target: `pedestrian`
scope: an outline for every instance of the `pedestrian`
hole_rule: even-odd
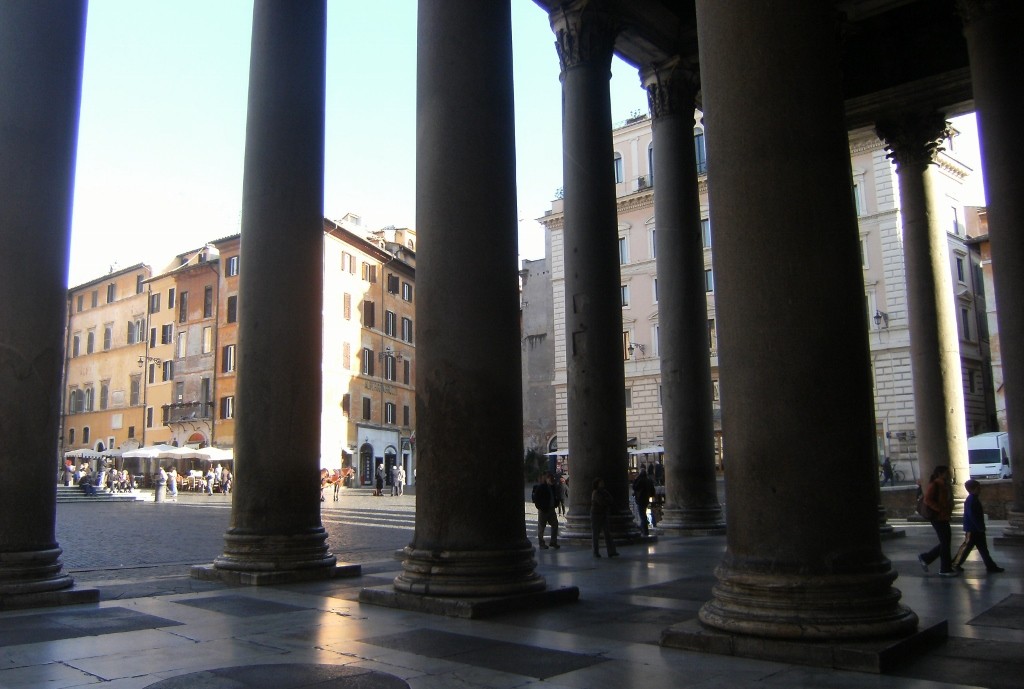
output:
[[[391,496],[396,496],[399,494],[398,489],[398,464],[396,463],[392,465],[390,473],[391,481],[391,490],[390,492]]]
[[[568,487],[564,475],[558,477],[558,482],[556,486],[557,490],[557,499],[558,513],[564,517],[566,511],[565,504],[568,497]]]
[[[620,554],[616,550],[611,534],[609,523],[609,514],[614,503],[613,497],[605,487],[603,479],[595,478],[592,485],[591,505],[590,509],[591,519],[593,556],[600,559],[599,536],[603,532],[608,557],[616,557]]]
[[[641,467],[638,476],[634,479],[633,486],[634,499],[637,507],[639,521],[641,530],[644,537],[649,536],[649,525],[647,512],[650,500],[655,494],[655,487],[653,482],[644,467]]]
[[[163,502],[165,497],[167,480],[167,474],[163,466],[160,466],[155,478],[155,483],[154,502]]]
[[[892,464],[890,458],[887,456],[883,459],[882,468],[883,479],[881,485],[884,486],[888,483],[895,486]]]
[[[665,486],[665,470],[664,465],[662,459],[659,458],[655,467],[655,473],[654,478],[656,486]]]
[[[177,501],[178,491],[178,475],[175,467],[172,466],[168,474],[167,481],[168,479],[168,493],[170,501]]]
[[[376,482],[374,496],[383,496],[383,490],[385,479],[385,468],[383,463],[379,463],[377,469],[375,479]]]
[[[540,482],[534,485],[532,491],[532,500],[538,511],[538,525],[537,529],[539,546],[542,549],[549,549],[544,540],[545,527],[550,523],[551,531],[550,547],[559,549],[558,538],[558,521],[556,509],[557,501],[557,494],[552,475],[548,472],[544,472],[540,478]]]
[[[964,563],[973,549],[977,549],[989,573],[998,573],[1006,571],[994,562],[988,550],[986,535],[984,509],[980,499],[981,484],[973,478],[963,484],[968,493],[964,506],[963,529],[965,533],[965,538],[953,559],[952,564],[954,570],[962,571]]]
[[[214,492],[214,486],[216,479],[216,475],[214,472],[213,468],[209,468],[205,476],[205,491],[208,496],[212,496]]]
[[[935,466],[922,497],[924,516],[929,520],[939,539],[939,543],[930,550],[918,556],[919,564],[926,573],[932,561],[938,558],[940,562],[939,576],[948,577],[956,577],[959,572],[953,569],[951,559],[951,533],[950,520],[952,513],[953,503],[950,470],[946,465]]]
[[[320,502],[325,502],[324,490],[329,482],[330,478],[330,472],[325,468],[321,468],[320,475]]]
[[[404,486],[406,478],[406,472],[403,466],[399,466],[397,474],[397,479],[396,483],[397,487],[397,495],[400,496],[404,495]]]

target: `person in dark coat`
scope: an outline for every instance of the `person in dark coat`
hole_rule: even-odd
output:
[[[538,521],[537,532],[539,547],[547,550],[549,546],[544,542],[544,534],[546,526],[550,524],[551,528],[551,534],[550,547],[557,549],[561,547],[558,543],[558,528],[557,507],[560,490],[554,483],[552,473],[544,472],[539,483],[535,484],[532,490],[532,500],[538,511]]]
[[[649,535],[648,509],[651,498],[655,496],[655,487],[653,481],[644,468],[641,468],[639,473],[633,483],[633,487],[634,499],[637,507],[641,531],[644,537]]]
[[[984,509],[980,499],[981,483],[971,478],[963,485],[968,492],[964,506],[963,529],[965,533],[965,539],[953,559],[953,568],[958,571],[962,571],[964,563],[973,549],[977,549],[989,573],[1005,572],[1004,568],[998,566],[990,555],[987,544]]]
[[[597,477],[593,482],[590,511],[592,528],[592,544],[594,557],[600,558],[599,539],[600,533],[604,534],[608,557],[616,557],[620,554],[616,550],[611,534],[609,524],[609,515],[614,503],[613,497],[605,487],[603,479]]]

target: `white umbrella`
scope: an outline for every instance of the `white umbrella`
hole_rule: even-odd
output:
[[[568,450],[559,450],[552,452],[546,453],[546,456],[553,457],[562,457],[570,455]]]
[[[233,449],[224,449],[210,446],[196,451],[198,458],[214,462],[233,461]]]
[[[186,447],[173,447],[173,446],[158,453],[156,457],[160,459],[197,459],[201,458],[197,450]]]
[[[157,444],[159,445],[141,447],[137,449],[122,453],[122,457],[127,458],[133,458],[154,459],[158,457],[161,452],[172,449],[177,449],[174,446],[166,444]]]
[[[77,449],[65,453],[65,457],[81,459],[99,459],[102,455],[98,452],[87,449]]]

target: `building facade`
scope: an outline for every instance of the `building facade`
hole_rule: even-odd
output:
[[[858,217],[865,296],[864,323],[870,346],[875,394],[876,433],[879,455],[909,462],[916,462],[915,413],[907,316],[903,241],[896,170],[882,142],[870,128],[849,133],[853,191]],[[656,227],[654,213],[653,140],[649,116],[637,115],[616,126],[612,134],[614,151],[613,164],[617,206],[622,322],[622,355],[626,384],[624,399],[628,446],[636,448],[659,446],[662,440],[661,369],[660,365]],[[969,248],[976,223],[967,223],[961,197],[964,179],[972,172],[955,158],[955,140],[947,140],[938,168],[948,246],[950,285],[956,299],[968,434],[972,435],[990,429],[992,413],[987,356],[987,330],[980,253]],[[707,156],[699,111],[694,131],[707,307],[707,334],[711,365],[716,464],[721,469],[725,448],[721,428],[714,265],[712,255],[713,235],[707,191]],[[563,202],[556,198],[549,213],[538,220],[545,226],[551,269],[551,306],[555,347],[553,379],[557,436],[567,438],[564,271],[562,240]],[[526,313],[533,308],[548,308],[544,301],[530,299],[524,306],[524,338],[528,337],[525,322],[540,323],[541,315]]]

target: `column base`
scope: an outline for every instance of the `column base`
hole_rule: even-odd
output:
[[[617,545],[631,544],[643,542],[652,538],[643,536],[631,513],[626,511],[609,515],[609,526],[613,539]],[[592,540],[591,521],[589,513],[578,514],[569,513],[560,528],[559,539],[573,543],[590,544]],[[600,540],[603,546],[603,535]]]
[[[73,589],[74,579],[62,572],[61,548],[57,547],[42,550],[0,553],[0,610],[97,602],[100,597],[97,589]]]
[[[887,673],[908,659],[921,656],[930,649],[943,643],[948,636],[948,626],[945,620],[921,624],[916,631],[894,637],[875,640],[825,641],[768,639],[724,632],[705,627],[696,621],[691,620],[663,630],[660,645],[684,650],[862,672]]]
[[[658,525],[657,529],[673,535],[688,536],[695,536],[718,535],[726,533],[726,526],[721,508],[718,504],[710,506],[700,507],[668,507],[664,510],[662,518]]]
[[[713,587],[713,599],[702,606],[698,618],[705,626],[732,634],[740,634],[769,639],[812,640],[867,639],[913,634],[919,620],[915,613],[899,603],[901,592],[891,586],[897,574],[890,570],[856,574],[814,576],[784,573],[763,573],[736,569],[722,564],[716,574],[720,582]]]
[[[217,581],[234,585],[250,585],[254,586],[288,584],[309,581],[361,576],[361,565],[357,564],[337,563],[333,566],[309,569],[266,571],[244,571],[220,569],[214,564],[193,566],[190,570],[190,574],[193,579],[208,581]]]
[[[458,597],[445,597],[403,592],[397,590],[392,586],[385,586],[362,588],[359,597],[360,603],[375,605],[423,613],[468,619],[480,619],[504,613],[526,609],[541,608],[545,609],[557,604],[576,602],[579,597],[579,590],[577,586],[561,587],[556,589],[500,596]]]
[[[336,557],[329,552],[326,544],[327,534],[321,526],[291,534],[269,534],[246,532],[239,529],[230,529],[225,534],[225,549],[223,554],[214,560],[212,566],[193,567],[192,574],[194,578],[217,579],[231,583],[256,585],[313,579],[323,579],[341,575],[350,576],[351,565],[342,565],[339,569]]]
[[[1024,546],[1024,512],[1010,510],[1007,512],[1008,526],[1003,531],[1001,535],[997,536],[993,539],[993,543],[1000,545]]]
[[[459,551],[418,549],[408,545],[403,551],[402,573],[394,579],[394,591],[419,596],[458,597],[491,597],[533,593],[545,590],[546,580],[535,572],[534,550],[527,542],[521,547],[504,550]]]

